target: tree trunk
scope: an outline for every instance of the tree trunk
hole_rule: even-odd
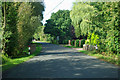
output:
[[[5,33],[4,30],[5,32],[6,22],[6,3],[4,1],[4,22],[3,26],[2,37]],[[2,47],[4,51],[5,48],[5,40],[3,38],[2,41],[3,46]]]

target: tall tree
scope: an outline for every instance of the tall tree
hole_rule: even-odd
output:
[[[71,10],[70,16],[72,20],[72,22],[75,28],[75,32],[77,37],[78,37],[83,34],[87,35],[85,34],[89,33],[89,34],[91,33],[95,35],[89,36],[88,35],[88,39],[91,39],[91,42],[94,42],[95,40],[95,36],[97,36],[98,37],[100,42],[99,50],[102,52],[112,53],[116,53],[116,54],[120,52],[119,45],[119,40],[120,38],[119,33],[120,35],[119,28],[120,30],[119,25],[119,20],[120,16],[119,18],[120,3],[119,5],[120,2],[96,2],[84,3],[76,2],[73,7],[72,12]],[[95,42],[95,43],[99,43],[99,42]],[[89,38],[90,37],[92,38]]]
[[[17,40],[17,26],[16,28],[17,20],[17,13],[15,3],[4,2],[3,5],[3,14],[4,18],[3,22],[4,20],[3,24],[4,22],[3,29],[4,27],[3,40],[3,48],[5,52],[6,53],[10,53],[7,55],[11,56],[9,55],[15,54],[11,52],[13,51],[14,53],[14,48],[18,45],[17,44],[15,41]]]
[[[93,5],[96,9],[97,7],[98,12],[96,17],[94,17],[92,23],[94,24],[96,33],[98,33],[100,35],[101,41],[101,45],[103,46],[101,50],[104,48],[104,51],[108,51],[110,53],[116,53],[120,52],[119,49],[119,41],[118,43],[119,37],[119,27],[118,29],[119,25],[119,21],[118,23],[119,19],[119,10],[118,12],[119,8],[119,3],[117,2],[101,2],[103,3],[97,2],[99,3],[92,3],[89,5]]]
[[[91,17],[94,15],[95,11],[94,7],[87,4],[85,3],[78,2],[74,3],[74,5],[71,12],[70,11],[70,16],[72,21],[73,27],[74,25],[76,37],[80,37],[80,35],[87,35],[88,33],[88,31],[89,33],[91,29],[92,31],[92,25],[91,24],[92,22]]]
[[[33,37],[38,40],[40,39],[40,41],[46,41],[47,39],[47,35],[44,34],[44,27],[46,26],[39,26],[37,30],[36,29],[35,33]]]
[[[0,48],[0,54],[2,50],[2,36],[3,32],[2,25],[2,2],[0,0],[0,45],[1,43]]]
[[[20,7],[19,5],[18,14],[18,31],[19,37],[18,42],[20,46],[19,45],[19,49],[21,52],[26,45],[27,47],[28,43],[30,43],[33,36],[36,30],[41,24],[42,16],[42,12],[44,9],[43,4],[37,3],[21,3]],[[42,9],[41,7],[42,5]],[[20,50],[21,48],[22,50]]]
[[[4,10],[4,6],[3,4],[3,8],[2,10],[5,15],[6,13],[6,17],[4,14],[3,16],[4,22],[2,23],[5,23],[3,38],[4,38],[3,41],[4,41],[3,43],[5,44],[3,48],[5,52],[6,53],[10,56],[22,55],[20,54],[23,53],[24,48],[28,46],[27,45],[31,42],[31,38],[33,37],[34,33],[37,28],[37,27],[41,25],[42,15],[43,17],[42,13],[44,9],[44,7],[43,3],[39,3],[39,6],[42,6],[39,10],[35,8],[37,7],[38,9],[38,5],[33,5],[33,3],[32,3],[26,2],[4,2],[5,4],[5,8]],[[34,3],[35,4],[36,4],[38,3]],[[39,13],[36,12],[38,11]]]
[[[60,38],[60,42],[61,42],[66,39],[70,39],[71,37],[71,35],[70,30],[71,26],[70,11],[68,10],[59,10],[58,12],[54,13],[52,13],[52,15],[50,19],[46,21],[48,22],[47,23],[44,30],[45,33],[50,34],[55,37],[59,36]]]

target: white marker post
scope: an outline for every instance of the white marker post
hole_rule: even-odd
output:
[[[59,43],[59,36],[57,36],[57,43]]]
[[[96,51],[98,48],[96,43],[96,45]]]
[[[30,44],[28,47],[29,52],[28,50],[28,53],[30,56]]]

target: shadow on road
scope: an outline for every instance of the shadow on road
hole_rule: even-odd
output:
[[[109,64],[103,61],[101,61],[93,57],[89,56],[86,55],[81,53],[76,53],[78,52],[74,50],[69,48],[65,48],[57,45],[45,43],[42,43],[43,49],[43,53],[40,53],[40,55],[36,56],[28,61],[25,62],[18,66],[17,66],[13,69],[9,70],[8,74],[3,76],[3,77],[12,78],[118,78],[118,68],[115,66],[111,64]]]

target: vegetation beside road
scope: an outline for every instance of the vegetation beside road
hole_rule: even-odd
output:
[[[30,46],[32,42],[33,38],[34,40],[33,36],[38,29],[42,29],[39,27],[42,27],[43,24],[42,23],[44,7],[44,2],[40,1],[42,2],[0,2],[0,7],[2,7],[2,9],[0,11],[2,17],[1,20],[2,22],[0,24],[4,24],[1,26],[0,27],[0,45],[1,43],[0,50],[0,58],[3,60],[0,60],[1,62],[0,68],[1,66],[3,69],[3,71],[7,69],[23,62],[36,55],[38,54],[41,49],[41,46],[37,46],[40,44],[36,44],[37,47],[36,48],[35,52],[34,52],[30,55],[28,55],[28,46]]]
[[[120,55],[112,54],[108,54],[102,53],[104,54],[97,53],[97,51],[96,50],[92,51],[80,50],[78,51],[85,54],[86,54],[90,56],[93,56],[104,61],[114,64],[120,66],[120,58],[119,57]]]
[[[35,43],[36,45],[36,49],[31,55],[27,55],[23,57],[23,56],[19,58],[12,58],[14,59],[10,58],[6,57],[7,56],[2,55],[2,59],[3,57],[6,58],[6,62],[4,64],[0,65],[1,67],[2,65],[2,70],[4,71],[15,66],[28,60],[38,54],[39,54],[42,49],[42,47],[40,43]]]
[[[114,64],[120,66],[120,54],[109,54],[104,52],[100,53],[99,51],[95,50],[92,51],[88,50],[89,51],[85,50],[79,50],[77,51],[85,54],[86,54],[90,56],[93,56],[104,61]],[[64,45],[64,47],[71,48],[82,48],[80,47],[72,46],[66,45]]]
[[[67,44],[68,40],[71,40],[71,45],[73,46],[64,46],[67,47],[74,47],[72,48],[79,47],[83,47],[83,44],[84,44],[91,46],[88,48],[92,49],[92,45],[94,48],[98,48],[98,53],[100,54],[104,54],[102,53],[115,57],[114,55],[118,56],[119,54],[120,56],[120,44],[119,46],[120,40],[120,27],[119,29],[120,23],[120,2],[113,2],[115,3],[109,2],[85,2],[87,3],[80,2],[76,2],[73,4],[72,11],[60,10],[55,13],[52,14],[50,19],[49,19],[45,25],[44,31],[48,36],[48,33],[51,37],[48,39],[53,43]],[[81,44],[83,42],[85,43],[79,45],[78,46],[79,40],[81,40]],[[112,61],[118,64],[119,64],[119,61],[117,62],[114,61],[114,60]],[[57,40],[57,38],[58,37],[61,39]],[[106,58],[106,55],[102,55],[105,56]],[[76,43],[75,41],[76,39]],[[82,41],[83,39],[84,41]],[[85,6],[87,7],[84,7]]]
[[[33,39],[35,40],[44,41],[49,41],[50,43],[57,44],[68,44],[68,40],[72,40],[70,42],[71,46],[64,46],[67,47],[74,48],[79,47],[81,48],[86,45],[88,45],[91,50],[93,45],[94,48],[96,45],[97,52],[88,50],[89,51],[83,51],[83,53],[86,53],[93,56],[94,55],[98,56],[101,58],[103,58],[108,61],[119,65],[120,63],[119,57],[120,55],[120,6],[120,2],[113,2],[115,3],[109,2],[84,2],[86,3],[81,2],[77,2],[73,3],[73,5],[72,10],[60,10],[54,13],[52,13],[50,19],[48,19],[44,25],[44,27],[42,22],[43,16],[43,12],[45,7],[44,5],[44,1],[42,2],[31,2],[27,3],[23,2],[10,2],[12,3],[6,2],[0,3],[0,7],[3,7],[0,11],[2,13],[2,19],[0,24],[4,24],[0,28],[0,44],[1,44],[0,48],[3,65],[3,70],[8,68],[8,65],[11,66],[18,64],[32,57],[33,55],[28,56],[26,53],[28,52],[28,46],[30,46]],[[7,67],[4,67],[6,63]]]
[[[81,48],[79,47],[71,46],[65,45],[64,46],[64,47],[71,48]]]

